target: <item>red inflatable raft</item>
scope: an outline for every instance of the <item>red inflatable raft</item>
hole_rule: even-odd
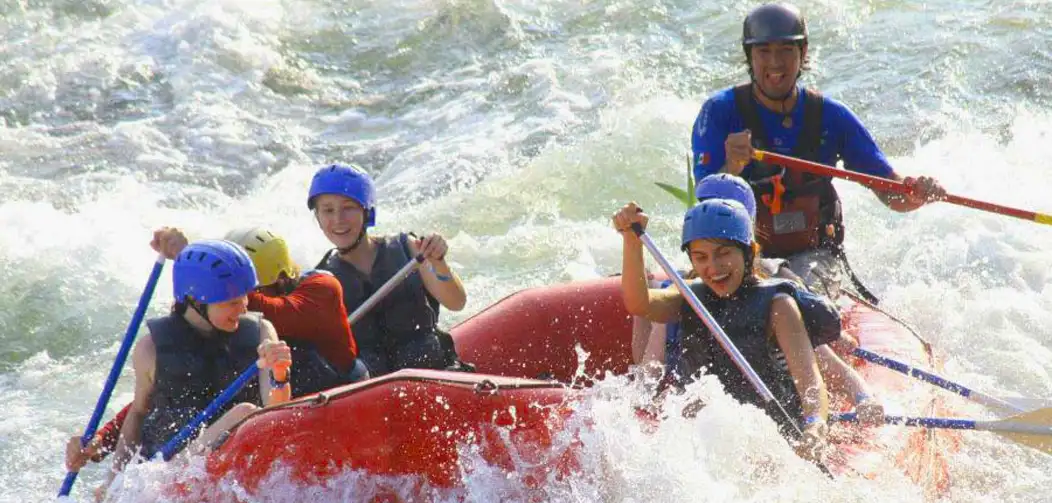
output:
[[[407,370],[358,384],[346,386],[261,411],[240,424],[208,458],[209,476],[234,482],[250,494],[259,490],[260,481],[279,466],[302,484],[322,484],[330,477],[345,470],[359,470],[371,474],[412,476],[433,487],[455,487],[465,471],[465,451],[492,465],[514,472],[527,484],[574,470],[573,443],[556,438],[573,407],[577,392],[563,384],[609,372],[624,373],[630,364],[631,319],[622,305],[617,278],[613,278],[530,289],[511,295],[452,329],[461,358],[477,365],[478,374]],[[872,452],[882,452],[880,464],[895,463],[931,496],[943,494],[949,485],[944,456],[954,438],[923,430],[910,430],[908,438],[886,438],[857,431],[840,445],[834,471],[866,475],[875,469]],[[862,304],[844,304],[843,329],[870,350],[921,366],[938,368],[926,345],[899,324]],[[883,399],[909,393],[908,410],[895,410],[914,415],[937,415],[939,407],[934,395],[898,374],[860,362],[853,362]],[[534,460],[537,473],[522,473],[522,457]]]

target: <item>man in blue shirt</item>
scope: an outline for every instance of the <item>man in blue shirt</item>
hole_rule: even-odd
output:
[[[845,105],[797,84],[801,73],[806,68],[808,41],[805,21],[795,7],[783,4],[766,4],[751,11],[744,21],[742,43],[749,69],[750,83],[719,91],[705,102],[695,122],[692,138],[696,180],[720,171],[742,177],[751,183],[758,203],[756,236],[766,256],[787,259],[789,268],[807,283],[833,298],[839,295],[841,279],[848,271],[842,248],[844,232],[840,202],[830,179],[751,160],[754,147],[830,165],[842,160],[846,169],[903,182],[915,188],[911,196],[876,192],[887,207],[905,213],[944,196],[946,192],[933,177],[902,177],[895,172],[869,132]]]

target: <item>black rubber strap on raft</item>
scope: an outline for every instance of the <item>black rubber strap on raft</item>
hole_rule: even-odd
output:
[[[839,258],[844,264],[844,268],[848,275],[852,283],[857,290],[859,295],[875,306],[879,305],[880,301],[861,281],[854,272],[843,249],[843,246],[836,246],[836,253]]]

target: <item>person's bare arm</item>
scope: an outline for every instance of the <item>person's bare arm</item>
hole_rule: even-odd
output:
[[[143,421],[151,408],[151,399],[154,389],[156,361],[156,348],[151,334],[147,334],[136,345],[133,351],[132,357],[135,376],[135,384],[134,397],[121,431],[113,456],[113,466],[99,490],[104,493],[118,472],[122,471],[128,462],[139,450],[141,443]]]
[[[771,304],[771,324],[777,343],[784,353],[789,370],[802,403],[804,416],[816,416],[824,420],[828,417],[828,395],[799,307],[789,295],[776,295]]]

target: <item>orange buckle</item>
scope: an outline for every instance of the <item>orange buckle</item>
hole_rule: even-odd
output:
[[[761,199],[764,204],[770,208],[770,214],[775,215],[780,214],[782,210],[782,206],[783,196],[786,190],[784,185],[782,182],[782,175],[777,175],[770,178],[773,189],[773,194],[766,194],[762,195]]]

